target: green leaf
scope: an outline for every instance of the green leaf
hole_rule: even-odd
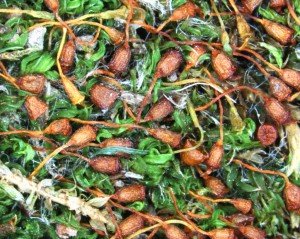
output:
[[[55,59],[52,58],[49,52],[39,53],[40,52],[32,54],[32,55],[25,58],[21,61],[21,74],[36,73],[44,73],[51,69],[52,67],[55,63]]]
[[[282,49],[274,47],[275,46],[262,42],[261,42],[258,44],[262,47],[266,48],[271,54],[275,59],[277,64],[281,69],[283,62],[282,57],[283,59],[283,53]]]
[[[262,189],[255,187],[252,186],[252,185],[245,183],[242,182],[238,180],[237,183],[236,183],[239,189],[240,190],[246,192],[252,192],[259,191]]]
[[[12,157],[21,158],[25,159],[24,160],[24,164],[25,164],[33,159],[35,155],[35,151],[32,148],[30,144],[26,143],[23,140],[16,138],[10,140],[14,142],[15,142],[12,147],[14,152],[12,153]]]
[[[267,9],[264,9],[260,7],[258,9],[259,14],[260,14],[264,17],[270,20],[275,21],[279,23],[285,24],[287,21],[287,16],[285,15],[281,15],[279,14],[274,10],[268,7]]]

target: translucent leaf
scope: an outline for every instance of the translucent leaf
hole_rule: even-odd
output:
[[[107,203],[110,198],[108,195],[107,197],[103,197],[99,198],[101,197],[94,198],[88,201],[87,203],[92,206],[95,207],[99,208],[103,206]]]

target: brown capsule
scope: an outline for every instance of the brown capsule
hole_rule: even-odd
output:
[[[17,82],[18,86],[23,90],[30,92],[34,94],[39,94],[42,92],[45,82],[45,76],[43,75],[33,74],[35,75],[26,75],[19,78]]]
[[[126,138],[109,138],[111,139],[107,139],[101,143],[101,147],[120,147],[129,148],[133,148],[133,143],[130,139]],[[125,157],[129,156],[129,154],[120,152],[115,154],[116,156],[120,156]]]
[[[65,77],[62,78],[62,83],[65,91],[69,97],[69,98],[73,105],[81,104],[84,103],[85,96],[80,93],[80,92],[75,85],[69,78]]]
[[[145,118],[145,120],[156,121],[164,118],[170,114],[173,113],[174,109],[172,104],[169,100],[164,97],[161,99],[155,104],[152,107],[149,111]]]
[[[288,99],[289,98],[292,91],[283,81],[276,77],[270,77],[269,81],[270,91],[271,91],[273,96],[279,101],[283,101]]]
[[[109,63],[108,64],[108,68],[112,71],[116,73],[123,73],[127,71],[130,62],[131,56],[131,52],[129,46],[128,46],[125,44],[121,45],[123,46],[118,47],[116,51],[114,53]]]
[[[179,21],[184,20],[190,17],[194,17],[196,14],[196,7],[194,3],[188,1],[188,2],[179,7],[174,10],[170,18],[170,21]]]
[[[59,119],[61,120],[56,120],[51,123],[44,131],[45,134],[55,134],[53,135],[60,134],[65,136],[69,136],[72,132],[72,128],[68,119]]]
[[[13,222],[11,221],[8,222],[3,224],[0,224],[0,236],[6,235],[9,234],[14,233],[16,232],[16,228]]]
[[[55,13],[58,13],[59,5],[59,0],[44,0],[44,3],[48,9],[49,9]]]
[[[269,3],[270,8],[277,10],[282,8],[285,7],[286,7],[286,0],[270,0],[270,5]]]
[[[209,232],[210,235],[209,235],[211,239],[235,239],[234,229],[233,231],[233,229],[223,228],[221,229],[215,229]]]
[[[135,184],[135,185],[126,186],[118,190],[113,196],[113,198],[120,202],[125,203],[129,203],[137,201],[141,201],[145,200],[145,188],[143,185],[139,184]]]
[[[189,238],[187,234],[184,231],[173,225],[166,225],[164,229],[164,231],[166,238],[171,239],[187,239]]]
[[[182,55],[176,50],[170,50],[164,54],[161,58],[156,67],[156,72],[155,76],[158,78],[165,77],[170,75],[177,70],[184,61]]]
[[[186,165],[193,166],[197,165],[207,160],[208,156],[205,152],[202,152],[198,149],[195,149],[191,150],[183,152],[180,153],[180,157],[181,159]],[[185,149],[193,147],[196,144],[191,140],[187,139],[185,142],[185,143],[182,148]]]
[[[231,202],[234,206],[234,207],[240,211],[245,214],[249,213],[252,208],[252,202],[253,201],[249,200],[239,198],[237,199],[231,200]]]
[[[288,69],[283,69],[280,74],[281,79],[288,85],[292,87],[298,91],[300,91],[300,72],[290,69],[286,68]]]
[[[49,106],[37,97],[35,96],[27,96],[25,102],[25,107],[28,112],[29,116],[31,120],[35,120],[45,113],[47,111],[48,107]]]
[[[117,174],[120,168],[120,162],[118,157],[110,156],[102,156],[95,158],[91,159],[89,163],[93,169],[101,173],[110,174],[115,175],[113,174]]]
[[[193,49],[192,50],[189,54],[187,61],[187,64],[185,68],[187,70],[197,65],[199,59],[202,55],[206,53],[206,51],[205,47],[204,47],[200,45],[194,45]]]
[[[213,146],[211,150],[210,151],[208,159],[205,162],[206,165],[213,169],[217,169],[221,167],[222,160],[224,155],[224,151],[223,144],[221,140],[218,140]]]
[[[265,231],[259,229],[253,226],[249,226],[251,225],[247,226],[243,226],[239,227],[240,232],[241,232],[246,239],[265,239],[266,237],[265,238],[266,234]]]
[[[181,134],[176,132],[171,131],[166,129],[160,128],[156,129],[149,129],[148,132],[155,138],[163,142],[164,143],[168,144],[173,148],[177,148],[175,147],[179,146],[181,139]]]
[[[226,80],[234,75],[234,74],[237,69],[232,60],[222,51],[217,50],[213,49],[212,52],[211,60],[212,62],[212,66],[219,79],[222,81]]]
[[[229,191],[229,189],[224,185],[222,181],[214,177],[210,176],[206,176],[202,178],[204,178],[206,187],[208,187],[217,198],[223,198],[225,194],[227,194]]]
[[[247,214],[247,215],[240,213],[236,213],[226,217],[226,219],[233,223],[234,224],[238,226],[244,226],[252,224],[253,220],[254,222],[255,217],[253,215]]]
[[[277,125],[285,125],[290,123],[291,121],[292,120],[290,111],[285,108],[279,101],[274,98],[265,98],[265,108],[269,116],[274,120]]]
[[[69,40],[63,47],[59,60],[62,70],[64,74],[68,73],[71,69],[73,65],[75,56],[75,53],[76,47],[73,41],[74,40]]]
[[[258,128],[257,135],[258,140],[260,141],[262,145],[267,146],[271,145],[276,141],[278,134],[277,136],[277,131],[275,127],[273,125],[267,124],[263,124]]]
[[[285,45],[291,42],[293,38],[294,30],[276,22],[268,21],[270,20],[263,19],[261,22],[267,33],[273,38],[279,42],[281,43],[279,44]]]
[[[96,133],[95,128],[89,125],[84,125],[73,133],[73,134],[68,142],[69,145],[77,146],[81,146],[86,144],[92,141],[96,140]]]
[[[122,234],[122,236],[127,236],[132,234],[136,232],[144,227],[144,221],[142,217],[138,215],[134,214],[133,214],[122,221],[119,226]]]
[[[250,13],[251,14],[262,2],[262,0],[242,0],[242,3],[246,11]]]
[[[91,100],[95,106],[101,109],[107,109],[111,108],[114,103],[118,97],[119,93],[115,90],[107,86],[100,84],[96,84],[91,88],[90,93]]]
[[[283,196],[286,206],[289,211],[292,211],[300,209],[300,187],[297,186],[291,183],[287,183],[283,192]]]

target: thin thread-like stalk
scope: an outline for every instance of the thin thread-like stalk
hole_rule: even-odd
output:
[[[154,77],[150,86],[147,93],[144,98],[140,105],[140,106],[137,116],[136,123],[138,124],[141,118],[141,115],[144,108],[147,103],[153,89],[156,83],[158,78],[157,77],[155,74]]]
[[[88,163],[90,163],[91,160],[87,158],[82,155],[76,153],[65,151],[67,152],[62,152],[62,154],[68,155],[80,158],[81,159]]]
[[[181,218],[188,223],[194,228],[197,230],[198,227],[190,220],[180,211],[177,205],[176,198],[171,188],[168,188],[170,195],[173,201],[173,205],[174,205],[176,211]]]
[[[16,80],[15,78],[9,76],[3,75],[5,74],[0,73],[0,77],[4,78],[5,80],[9,82],[13,85],[18,89],[19,89],[21,88],[17,85]]]
[[[76,37],[73,31],[68,25],[68,24],[65,23],[57,13],[56,15],[56,19],[61,23],[63,27],[67,29],[68,32],[75,41],[83,45],[87,46],[92,44],[96,41],[98,37],[93,39],[92,41],[88,42],[83,41]],[[101,28],[98,28],[96,35],[99,36]]]
[[[10,135],[15,134],[28,134],[35,135],[39,135],[43,134],[43,131],[38,131],[22,130],[13,130],[15,131],[1,132],[0,131],[0,136]]]
[[[68,95],[72,103],[72,104],[76,105],[77,104],[83,104],[84,102],[85,97],[81,94],[74,84],[65,76],[62,70],[60,63],[60,58],[66,39],[66,28],[63,28],[63,34],[62,38],[57,55],[56,62],[56,63],[60,77],[61,77],[62,83],[66,92]]]
[[[156,228],[149,234],[148,239],[152,239],[158,231],[160,228],[158,227]]]
[[[6,68],[2,62],[0,60],[0,67],[2,70],[4,74],[4,75],[9,76],[9,74]]]
[[[212,215],[210,214],[204,215],[200,215],[190,212],[186,212],[187,215],[194,218],[199,219],[206,219],[211,218]]]
[[[207,104],[203,106],[196,108],[195,111],[200,111],[204,110],[208,108],[220,99],[226,95],[232,92],[237,91],[242,89],[246,89],[264,98],[267,98],[267,96],[263,93],[253,88],[246,86],[238,86],[224,92],[218,96],[216,97]]]
[[[127,17],[125,28],[125,43],[127,47],[129,47],[129,43],[128,45],[129,39],[129,28],[130,24],[133,14],[133,7],[132,0],[128,0],[129,13]]]
[[[283,173],[275,171],[268,170],[264,170],[256,168],[252,166],[242,162],[242,161],[235,159],[231,161],[237,164],[239,164],[248,169],[255,172],[264,173],[274,175],[278,175],[284,178],[284,179],[287,184],[290,183],[290,182],[287,176]]]
[[[193,231],[194,229],[187,223],[183,221],[179,220],[169,220],[167,221],[162,222],[164,223],[159,223],[155,225],[148,227],[142,229],[136,232],[128,237],[127,238],[127,239],[131,239],[143,233],[155,228],[163,226],[163,224],[181,224],[187,227]],[[197,231],[201,231],[199,232],[205,235],[209,235],[210,234],[198,228]]]
[[[235,52],[233,52],[233,55],[238,56],[240,56],[250,61],[255,64],[260,71],[268,78],[271,76],[261,65],[262,64],[260,64],[252,58],[248,56],[241,53]]]
[[[289,13],[290,13],[292,17],[299,26],[300,24],[300,20],[296,14],[292,6],[291,5],[289,0],[286,0],[287,7],[289,11]]]
[[[198,130],[199,128],[200,135],[199,140],[197,144],[191,147],[187,148],[180,149],[173,152],[173,154],[176,154],[189,151],[196,149],[202,145],[204,138],[204,133],[202,128],[199,124]]]
[[[69,120],[75,122],[83,124],[92,125],[96,125],[98,124],[113,128],[123,128],[121,127],[128,128],[134,128],[141,129],[146,131],[150,130],[146,128],[145,127],[134,124],[119,124],[111,123],[104,121],[88,121],[82,120],[75,118],[69,118]]]
[[[216,203],[221,202],[230,202],[233,200],[231,199],[212,199],[208,197],[200,195],[198,195],[191,191],[188,192],[194,197],[198,199],[202,199]]]
[[[280,74],[281,74],[282,70],[277,67],[264,59],[261,55],[254,51],[248,48],[239,48],[235,47],[236,50],[249,52],[250,53],[256,57],[269,67],[274,70]]]
[[[58,26],[54,26],[51,30],[49,34],[48,45],[48,49],[50,52],[51,48],[51,44],[54,32],[54,31],[58,29]]]
[[[169,19],[165,21],[156,29],[156,33],[158,33],[172,20]]]
[[[110,203],[106,203],[105,205],[107,208],[109,212],[112,219],[112,221],[116,228],[117,234],[119,238],[119,239],[123,239],[122,233],[120,228],[116,220],[111,207],[109,204]]]
[[[70,146],[70,144],[66,144],[56,149],[46,157],[43,160],[38,166],[27,178],[31,180],[33,176],[35,176],[43,167],[50,159],[57,155],[57,154],[65,149]]]

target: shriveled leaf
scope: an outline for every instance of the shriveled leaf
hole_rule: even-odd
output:
[[[22,194],[15,188],[14,187],[3,182],[0,182],[0,188],[2,188],[7,193],[10,198],[16,201],[22,202],[26,201],[25,200]]]
[[[233,104],[230,108],[229,116],[230,118],[232,129],[233,130],[239,132],[243,130],[246,125],[246,123],[242,120],[237,111],[237,110]]]
[[[88,201],[87,203],[92,206],[95,207],[99,208],[103,206],[107,203],[110,198],[111,197],[108,196],[104,197],[100,197],[94,198]]]
[[[11,61],[15,61],[19,60],[24,56],[29,55],[37,52],[41,50],[38,48],[28,48],[23,50],[18,50],[11,52],[5,52],[0,54],[0,59],[3,59]],[[13,47],[18,49],[21,47]]]
[[[289,148],[289,156],[290,158],[289,163],[289,167],[287,171],[287,175],[289,176],[293,174],[295,174],[294,175],[296,179],[300,178],[300,129],[297,123],[293,123],[286,126],[285,126],[287,137]]]

